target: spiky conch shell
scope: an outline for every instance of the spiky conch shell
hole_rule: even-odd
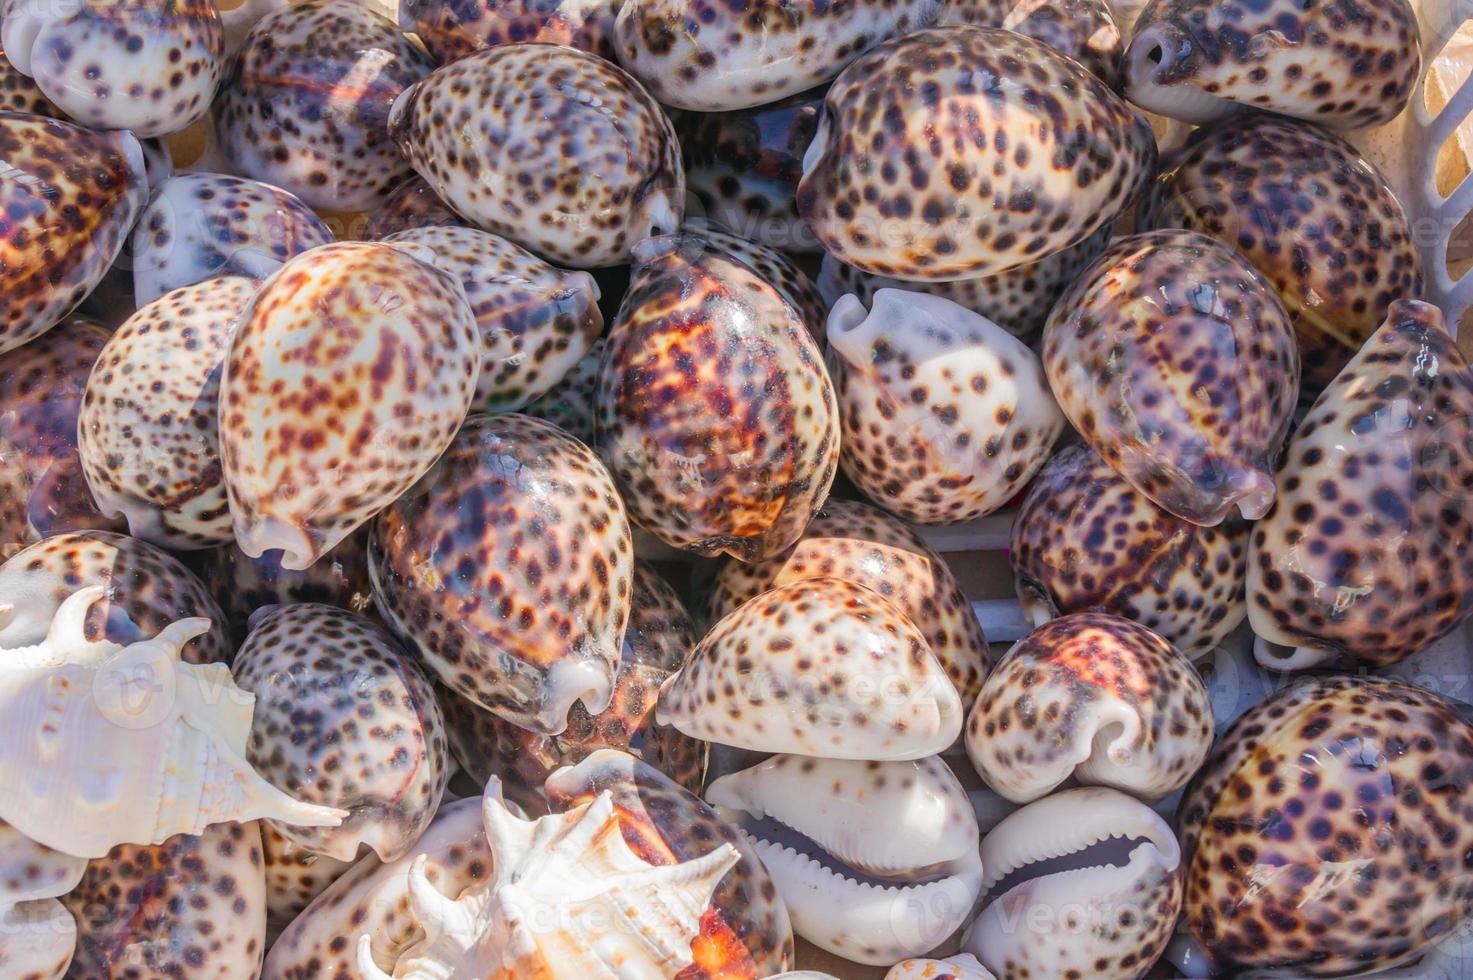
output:
[[[409,871],[409,907],[426,937],[399,955],[392,978],[423,980],[637,980],[672,977],[693,962],[690,945],[717,884],[741,858],[729,843],[700,859],[669,866],[650,866],[624,841],[610,792],[564,813],[530,821],[520,818],[502,802],[498,780],[491,778],[481,804],[485,833],[494,857],[494,874],[451,900],[434,887],[426,874],[427,854],[417,858]],[[358,937],[358,969],[365,980],[391,980],[373,959],[370,933]]]
[[[85,639],[86,613],[106,592],[96,585],[75,592],[57,610],[45,639],[38,645],[0,651],[0,733],[8,747],[0,764],[0,782],[12,790],[0,795],[0,817],[32,840],[76,857],[100,858],[118,844],[158,844],[179,833],[198,834],[213,823],[271,818],[303,826],[337,826],[346,815],[344,811],[300,803],[268,784],[243,759],[255,699],[235,686],[223,664],[194,665],[180,662],[182,645],[210,628],[206,618],[175,621],[151,639],[127,645]],[[0,605],[0,619],[10,610]]]

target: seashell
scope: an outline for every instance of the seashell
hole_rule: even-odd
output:
[[[813,518],[796,546],[775,558],[750,564],[728,559],[719,569],[710,596],[710,618],[718,620],[774,586],[820,577],[841,578],[879,593],[925,634],[930,649],[966,703],[975,698],[990,665],[989,649],[982,628],[945,560],[908,527],[882,511],[862,503],[831,497]]]
[[[544,781],[556,769],[575,764],[602,747],[629,752],[696,793],[703,783],[708,746],[672,728],[656,725],[654,715],[662,682],[686,663],[697,641],[696,630],[674,590],[644,563],[634,563],[628,625],[623,638],[610,707],[593,716],[578,702],[570,706],[566,731],[554,736],[532,732],[504,720],[451,691],[441,691],[452,748],[464,771],[477,781],[497,774],[509,796],[530,810],[546,805],[540,800]]]
[[[157,846],[119,845],[101,859],[90,862],[80,886],[61,900],[77,919],[76,957],[67,976],[79,980],[111,980],[123,977],[186,977],[190,980],[250,980],[257,976],[265,942],[266,901],[259,824],[222,823],[195,835],[178,834]]]
[[[186,619],[170,625],[155,637],[128,645],[86,639],[83,628],[88,609],[106,593],[103,586],[88,586],[62,602],[42,643],[0,649],[4,713],[12,728],[4,775],[12,785],[27,785],[28,793],[0,801],[0,818],[39,843],[71,855],[96,859],[118,844],[157,844],[178,833],[198,834],[213,823],[271,817],[305,826],[338,826],[346,812],[299,802],[273,788],[242,758],[251,721],[252,697],[235,687],[223,665],[191,665],[178,660],[183,643],[210,628],[207,619]]]
[[[481,343],[463,288],[455,277],[416,259],[407,247],[368,243],[330,243],[287,261],[262,287],[241,318],[225,362],[220,394],[220,453],[237,542],[249,556],[280,548],[284,568],[302,571],[422,477],[449,444],[471,404],[481,361]],[[308,370],[325,359],[335,366],[330,376]]]
[[[137,305],[143,307],[171,291],[217,277],[232,275],[264,280],[291,257],[334,240],[332,232],[322,220],[296,197],[275,187],[240,177],[209,173],[187,173],[153,185],[154,192],[132,235],[133,280]]]
[[[615,44],[619,61],[664,104],[683,109],[711,112],[769,104],[831,80],[860,53],[883,41],[933,24],[945,5],[939,0],[866,1],[847,4],[806,4],[796,9],[777,4],[713,4],[702,8],[697,18],[683,0],[624,0],[615,23]]]
[[[1183,227],[1214,236],[1246,257],[1275,288],[1293,323],[1302,363],[1302,395],[1310,399],[1330,381],[1384,320],[1392,300],[1417,297],[1423,286],[1423,270],[1406,215],[1380,172],[1348,143],[1320,128],[1287,119],[1253,113],[1196,131],[1144,195],[1137,215],[1141,227]],[[1291,216],[1286,216],[1284,201],[1296,202]]]
[[[691,945],[716,885],[741,858],[732,845],[724,844],[705,857],[675,865],[654,865],[640,858],[624,840],[609,792],[592,802],[530,822],[517,817],[495,795],[487,794],[481,810],[494,863],[491,876],[452,899],[435,888],[426,875],[427,857],[418,857],[408,873],[411,911],[426,933],[426,939],[400,954],[393,973],[403,977],[475,976],[495,980],[537,976],[560,980],[673,975],[693,963]],[[365,980],[385,980],[391,976],[375,964],[371,934],[364,932],[358,938],[358,969]]]
[[[416,174],[412,174],[392,189],[385,199],[367,219],[362,236],[365,240],[382,240],[394,234],[427,227],[468,227],[467,223],[437,196],[427,182]]]
[[[1049,382],[1070,422],[1118,473],[1165,511],[1207,527],[1221,523],[1235,506],[1250,521],[1269,512],[1276,490],[1272,472],[1297,400],[1300,366],[1289,319],[1270,286],[1238,252],[1196,232],[1164,231],[1126,237],[1111,245],[1061,296],[1044,330],[1043,359]]]
[[[974,767],[990,787],[1012,802],[1027,803],[1048,795],[1073,775],[1081,784],[1110,786],[1152,802],[1183,788],[1203,763],[1212,744],[1215,725],[1211,698],[1200,677],[1181,653],[1161,637],[1136,623],[1103,613],[1082,612],[1049,621],[1015,643],[984,683],[966,724],[966,749]]]
[[[0,112],[27,114],[59,119],[65,119],[65,113],[45,96],[33,78],[15,68],[0,47]]]
[[[1391,0],[1370,5],[1348,2],[1306,4],[1291,0],[1151,0],[1139,14],[1126,56],[1126,96],[1150,112],[1196,125],[1207,124],[1246,109],[1265,110],[1342,129],[1369,127],[1392,122],[1408,104],[1423,62],[1416,12],[1406,0]]]
[[[911,959],[895,964],[885,976],[885,980],[996,980],[993,974],[988,970],[972,955],[964,953],[942,959]]]
[[[687,666],[668,681],[657,709],[657,719],[697,738],[747,749],[831,758],[883,761],[919,759],[948,749],[960,735],[963,709],[958,695],[918,628],[877,592],[839,578],[815,578],[778,586],[756,597],[717,622],[697,646]]]
[[[981,315],[1030,345],[1036,340],[1056,299],[1078,274],[1103,251],[1110,237],[1111,227],[1107,226],[1077,245],[1052,254],[1040,260],[993,275],[967,279],[931,282],[911,282],[861,271],[825,254],[815,284],[830,309],[844,294],[853,293],[865,307],[870,307],[878,290],[888,288],[940,296]]]
[[[541,396],[523,409],[523,413],[556,425],[582,443],[591,446],[595,444],[594,409],[600,365],[607,347],[607,340],[602,336],[593,342],[586,353],[564,376]]]
[[[1119,25],[1109,3],[1104,0],[950,0],[936,27],[970,25],[1011,30],[1042,42],[1083,65],[1114,90],[1119,91],[1122,84],[1122,59],[1125,45]]]
[[[67,975],[74,957],[77,938],[76,922],[71,912],[55,898],[9,904],[0,903],[0,975],[23,980],[60,980]]]
[[[222,151],[243,174],[287,190],[311,208],[336,211],[364,211],[378,206],[391,188],[411,173],[386,129],[391,105],[406,89],[428,75],[432,67],[427,57],[387,17],[354,0],[307,0],[265,14],[250,31],[221,84],[213,115]]]
[[[888,763],[778,755],[748,770],[713,781],[705,796],[719,815],[742,828],[775,881],[791,915],[795,932],[816,946],[858,964],[887,965],[934,948],[968,919],[981,891],[983,867],[978,850],[979,830],[964,789],[940,757]]]
[[[567,47],[516,43],[496,46],[447,65],[407,92],[395,105],[388,126],[414,168],[446,203],[477,226],[507,238],[556,263],[583,269],[626,262],[633,246],[646,237],[672,232],[679,226],[684,204],[684,177],[673,127],[655,101],[624,71],[589,53]]]
[[[518,42],[541,42],[571,46],[594,54],[610,62],[615,62],[614,21],[624,0],[448,0],[400,0],[400,25],[404,32],[416,34],[440,64],[450,63],[487,48]]]
[[[1025,617],[1037,627],[1059,615],[1084,612],[1109,613],[1142,624],[1192,659],[1210,655],[1241,623],[1247,611],[1244,599],[1249,529],[1246,523],[1230,519],[1214,527],[1204,527],[1171,515],[1134,488],[1087,445],[1063,448],[1037,475],[1013,523],[1008,556]]]
[[[1223,736],[1207,765],[1182,800],[1178,819],[1186,868],[1186,927],[1220,968],[1255,973],[1268,969],[1287,975],[1325,977],[1375,973],[1414,958],[1467,922],[1473,886],[1463,869],[1473,838],[1473,826],[1465,817],[1465,788],[1473,777],[1473,731],[1453,703],[1420,688],[1387,678],[1346,676],[1307,679],[1284,688],[1244,714]]]
[[[545,735],[562,735],[573,703],[580,701],[591,715],[601,714],[612,700],[621,643],[629,616],[633,552],[627,516],[610,476],[590,450],[550,424],[521,415],[470,416],[433,473],[386,509],[374,527],[370,544],[370,569],[378,611],[396,630],[413,641],[423,661],[447,687],[512,723]]]
[[[943,281],[992,275],[1034,262],[1086,240],[1129,206],[1156,163],[1155,138],[1148,123],[1085,68],[1042,43],[1001,29],[964,26],[921,31],[885,43],[854,61],[830,88],[817,135],[805,156],[798,208],[829,255],[862,271],[908,280]],[[925,166],[909,163],[923,152]]]
[[[411,243],[427,247],[434,255],[433,264],[461,280],[482,342],[481,367],[473,404],[480,410],[493,413],[519,410],[557,382],[584,356],[603,330],[603,319],[597,305],[600,290],[590,274],[583,271],[569,272],[557,269],[509,241],[476,229],[453,227],[428,227],[397,233],[385,239],[390,243]]]
[[[817,129],[823,103],[821,90],[801,93],[770,104],[716,113],[681,113],[674,123],[683,153],[687,187],[701,207],[708,223],[754,242],[790,253],[822,253],[818,242],[797,212],[796,193],[802,173],[802,158]]]
[[[99,323],[73,316],[31,342],[0,355],[0,495],[0,557],[6,557],[49,534],[70,530],[122,528],[121,522],[102,516],[82,476],[77,449],[77,417],[90,371],[110,335]]]
[[[1084,975],[1097,980],[1131,980],[1145,976],[1170,940],[1182,902],[1181,850],[1170,828],[1149,807],[1111,788],[1092,787],[1062,791],[1014,812],[982,839],[981,858],[986,871],[984,887],[995,893],[963,939],[963,948],[999,977]]]
[[[224,615],[202,582],[173,556],[141,540],[97,529],[53,535],[16,553],[0,567],[0,603],[10,604],[9,613],[0,613],[0,651],[42,644],[62,603],[80,588],[102,585],[107,594],[93,604],[85,620],[85,637],[91,643],[105,642],[126,647],[159,634],[175,621],[197,618],[210,620],[209,630],[184,644],[182,659],[187,664],[224,663],[235,651],[224,627]]]
[[[125,517],[132,535],[157,545],[182,549],[210,548],[231,540],[233,529],[221,470],[217,435],[219,386],[222,365],[238,318],[256,292],[256,280],[230,276],[183,287],[139,309],[107,342],[88,381],[79,413],[77,442],[82,471],[101,512]]]
[[[65,317],[95,288],[117,257],[129,231],[147,199],[144,154],[137,138],[126,132],[98,133],[58,119],[0,114],[0,156],[6,163],[0,171],[0,212],[6,215],[6,234],[0,244],[0,266],[6,285],[0,304],[0,354],[13,349],[42,335]]]
[[[634,521],[669,545],[706,556],[722,553],[753,562],[790,548],[827,495],[838,464],[839,424],[833,389],[800,310],[744,262],[702,237],[681,234],[648,241],[638,246],[631,287],[611,330],[600,374],[596,412],[599,453],[620,485]]]
[[[38,3],[31,0],[0,0],[0,42],[13,69],[32,78],[47,98],[78,124],[95,130],[131,130],[139,138],[157,137],[184,130],[207,114],[223,67],[225,35],[216,5],[208,0],[92,0],[80,3]]]
[[[625,843],[649,864],[674,865],[706,858],[721,847],[731,847],[742,857],[716,888],[697,937],[690,946],[696,962],[679,974],[680,980],[756,980],[791,968],[794,961],[794,942],[787,908],[748,838],[718,816],[705,802],[658,771],[623,752],[603,748],[576,765],[551,774],[545,785],[546,797],[557,812],[590,803],[606,792],[611,797]]]
[[[1254,655],[1260,664],[1280,671],[1330,666],[1382,667],[1402,660],[1450,632],[1473,613],[1473,517],[1467,507],[1467,489],[1473,485],[1473,378],[1464,357],[1446,331],[1440,309],[1417,301],[1394,302],[1385,322],[1315,402],[1286,449],[1280,480],[1285,491],[1273,510],[1253,528],[1248,560],[1248,618],[1257,636]]]
[[[937,295],[881,288],[868,312],[856,297],[846,296],[833,305],[828,321],[829,367],[839,399],[844,432],[840,462],[845,474],[867,497],[909,522],[948,525],[981,517],[1006,504],[1044,464],[1065,423],[1036,356],[1021,341],[985,318]]]
[[[699,238],[708,245],[748,266],[758,277],[776,290],[800,315],[821,348],[823,342],[824,325],[829,305],[818,291],[812,279],[789,257],[776,249],[709,225],[689,225],[680,234]]]
[[[231,666],[236,683],[257,697],[245,758],[266,780],[294,798],[347,811],[348,815],[338,827],[310,829],[293,826],[289,821],[267,820],[266,824],[296,846],[343,862],[351,861],[365,844],[386,861],[404,856],[431,822],[448,778],[449,756],[444,719],[428,680],[383,627],[350,612],[325,605],[299,603],[270,610],[256,622]]]
[[[313,900],[353,866],[353,862],[341,861],[301,849],[287,840],[269,823],[259,822],[263,840],[263,854],[267,915],[267,943],[273,941]]]

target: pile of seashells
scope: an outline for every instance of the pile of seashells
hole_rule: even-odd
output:
[[[1473,374],[1434,305],[1402,203],[1342,133],[1386,123],[1406,108],[1424,68],[1418,17],[1400,0],[957,0],[0,0],[0,732],[0,978],[356,980],[902,978],[1342,977],[1405,967],[1430,979],[1473,916],[1473,708],[1397,677],[1396,665],[1456,637],[1473,611]],[[1026,624],[994,651],[963,585],[999,572],[1013,581]],[[937,528],[1002,517],[1008,551],[941,556]],[[1228,705],[1217,664],[1232,657],[1264,690]]]

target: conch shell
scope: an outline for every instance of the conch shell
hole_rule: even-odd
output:
[[[244,758],[254,699],[234,685],[224,665],[195,666],[180,661],[182,645],[210,628],[208,619],[177,620],[153,638],[127,645],[85,639],[84,624],[88,609],[106,593],[97,586],[80,589],[61,604],[42,643],[0,651],[0,718],[5,718],[7,748],[0,778],[13,791],[0,795],[0,817],[36,842],[77,857],[98,858],[118,844],[158,844],[178,833],[201,834],[210,824],[268,817],[303,826],[336,826],[348,814],[339,810],[303,804],[278,791],[252,770]]]

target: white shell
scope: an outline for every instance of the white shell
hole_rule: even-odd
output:
[[[0,977],[22,977],[28,980],[49,980],[63,976],[74,955],[77,932],[74,918],[56,899],[76,887],[87,867],[87,859],[66,855],[31,840],[0,820]]]
[[[995,976],[970,954],[963,953],[944,959],[911,959],[895,964],[886,975],[885,980],[996,980]]]
[[[234,686],[224,665],[197,666],[180,662],[181,646],[210,627],[208,619],[184,619],[167,627],[155,637],[126,646],[85,640],[83,626],[88,609],[105,594],[100,586],[74,592],[57,610],[46,639],[36,646],[0,650],[0,735],[8,746],[0,765],[0,781],[13,790],[0,795],[0,817],[32,840],[77,857],[100,858],[118,843],[157,844],[178,833],[198,834],[213,823],[271,817],[306,826],[336,826],[347,815],[342,811],[302,804],[281,793],[255,773],[243,759],[254,699]]]

